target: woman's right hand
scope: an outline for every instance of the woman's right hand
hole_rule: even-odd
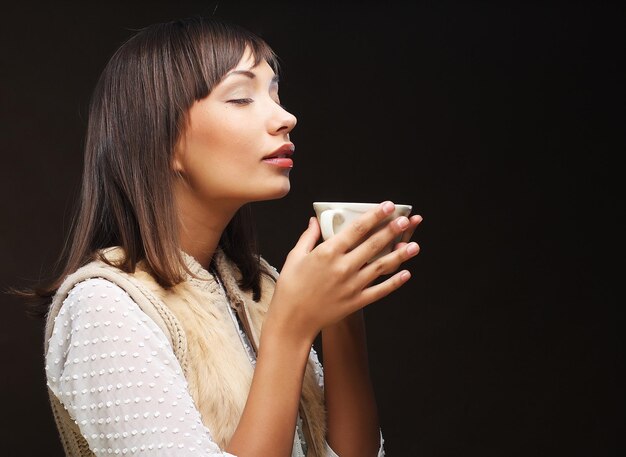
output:
[[[255,370],[247,401],[236,431],[227,448],[228,453],[239,455],[289,455],[292,449],[294,429],[302,391],[305,368],[315,338],[321,329],[336,323],[365,306],[387,295],[404,284],[410,275],[400,272],[377,284],[371,284],[382,275],[394,273],[402,263],[416,254],[419,249],[415,243],[405,243],[421,219],[419,216],[397,218],[373,234],[369,233],[393,212],[394,204],[386,202],[356,220],[329,239],[316,246],[320,236],[320,228],[316,218],[311,218],[309,225],[287,257],[279,276],[270,305],[263,324]],[[394,251],[372,262],[366,263],[402,232],[406,235]]]
[[[402,216],[391,221],[383,228],[368,236],[371,230],[395,210],[392,202],[383,202],[376,208],[366,213],[329,239],[316,246],[320,236],[320,228],[316,218],[311,217],[309,225],[287,257],[279,277],[264,326],[283,332],[301,342],[303,337],[311,344],[322,328],[335,323],[352,313],[382,298],[402,286],[411,276],[405,269],[376,284],[372,283],[381,276],[395,272],[402,263],[416,255],[420,251],[416,243],[403,243],[392,252],[368,264],[370,259],[403,232],[414,229],[421,220],[421,216],[412,216],[411,221]]]

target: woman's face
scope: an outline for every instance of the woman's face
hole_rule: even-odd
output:
[[[295,148],[289,139],[289,134],[296,124],[296,118],[279,104],[278,82],[275,74],[267,62],[263,61],[255,67],[251,52],[247,49],[241,60],[204,99],[196,102],[190,109],[188,123],[175,150],[173,167],[183,176],[185,197],[201,204],[226,204],[230,207],[237,207],[249,202],[281,198],[290,190],[289,173],[293,162],[289,157]],[[267,158],[271,155],[280,155],[280,158]]]

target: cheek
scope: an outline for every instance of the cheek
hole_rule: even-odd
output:
[[[192,183],[193,188],[203,193],[208,193],[212,195],[220,195],[228,189],[232,190],[233,186],[239,187],[255,174],[260,165],[260,159],[255,152],[256,143],[231,131],[223,130],[206,134],[195,136],[193,148],[189,149],[189,178]]]
[[[189,132],[190,144],[195,148],[213,148],[221,142],[221,136],[225,129],[226,125],[223,125],[220,119],[212,116],[204,115],[196,118]]]
[[[228,111],[224,111],[221,116],[214,116],[206,117],[194,132],[196,146],[201,147],[216,155],[223,156],[241,156],[247,151],[253,150],[255,144],[253,128],[248,120]]]
[[[224,110],[212,115],[206,111],[192,118],[192,123],[187,134],[187,165],[195,185],[202,187],[216,185],[220,188],[238,182],[256,171],[261,163],[262,148],[261,144],[262,136],[259,131],[251,122],[249,118],[243,117],[236,111]]]

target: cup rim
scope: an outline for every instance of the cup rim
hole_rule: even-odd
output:
[[[353,202],[331,201],[317,201],[312,203],[314,206],[325,205],[350,205],[364,208],[369,207],[369,208],[374,207],[381,203],[357,202]],[[412,209],[412,205],[406,204],[395,204],[394,202],[395,207],[406,208]]]

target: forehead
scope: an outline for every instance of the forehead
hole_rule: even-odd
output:
[[[252,50],[248,47],[246,47],[239,61],[232,70],[248,70],[254,67],[255,63],[255,57],[252,52]]]
[[[255,57],[250,48],[247,46],[241,58],[237,64],[228,72],[239,71],[251,71],[256,74],[265,75],[272,77],[275,75],[274,71],[266,60],[260,60],[255,66]]]

